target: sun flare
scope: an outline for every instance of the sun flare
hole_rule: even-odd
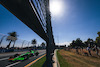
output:
[[[63,6],[61,5],[63,5],[61,1],[53,0],[50,2],[50,8],[51,14],[59,16],[57,15],[60,15],[63,9]]]

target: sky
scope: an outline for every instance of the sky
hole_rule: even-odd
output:
[[[51,6],[53,2],[54,1],[59,2],[57,7],[57,3],[53,8],[55,8],[52,10],[57,10],[57,8],[59,12],[57,13],[56,11],[56,13],[52,11],[51,14],[51,18],[53,31],[55,42],[56,44],[61,45],[69,45],[69,44],[71,41],[77,39],[75,38],[79,38],[84,41],[88,39],[89,38],[91,38],[95,40],[95,39],[98,35],[97,34],[98,31],[100,31],[100,0],[50,0]],[[3,34],[8,35],[8,32],[16,31],[19,36],[17,37],[20,39],[28,41],[31,41],[32,39],[36,39],[39,45],[40,44],[45,41],[41,38],[34,32],[23,23],[11,13],[5,8],[0,4],[0,33]]]

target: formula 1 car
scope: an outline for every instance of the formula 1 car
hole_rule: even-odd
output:
[[[30,57],[36,55],[34,56],[38,56],[39,52],[37,51],[35,51],[31,50],[31,51],[24,54],[15,54],[14,56],[10,56],[8,60],[11,61],[21,61],[26,60]]]

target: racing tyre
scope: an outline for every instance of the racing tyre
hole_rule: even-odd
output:
[[[27,54],[25,57],[24,55],[24,59],[27,60],[29,58]]]
[[[39,53],[38,52],[34,54],[36,55],[37,57]]]

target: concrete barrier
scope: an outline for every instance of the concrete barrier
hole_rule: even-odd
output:
[[[54,64],[53,62],[53,67],[60,67],[59,61],[58,60],[57,53],[58,49],[55,49],[53,58]]]

